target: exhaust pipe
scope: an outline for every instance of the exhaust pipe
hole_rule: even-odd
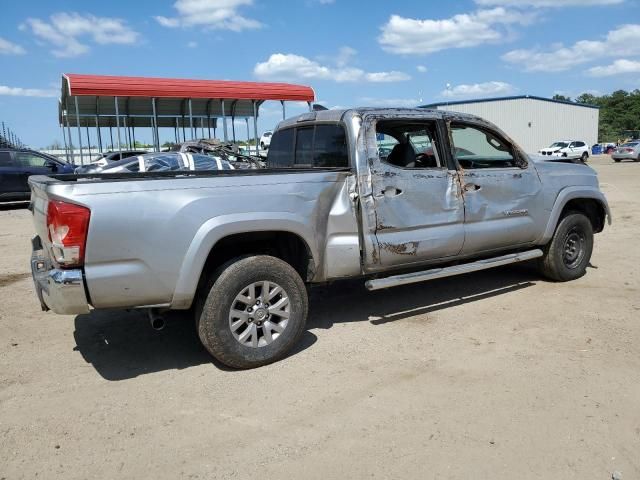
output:
[[[148,314],[150,324],[153,329],[157,331],[163,330],[165,326],[165,320],[163,315],[161,315],[157,309],[149,309]]]

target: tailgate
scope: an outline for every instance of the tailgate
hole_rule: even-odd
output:
[[[47,229],[46,220],[48,201],[48,195],[46,190],[49,177],[43,176],[32,176],[28,178],[31,191],[31,201],[29,209],[32,211],[34,228],[36,233],[40,238],[46,255],[48,255],[50,244]]]

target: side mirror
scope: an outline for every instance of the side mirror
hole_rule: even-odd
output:
[[[52,172],[56,172],[58,171],[58,167],[57,163],[53,162],[47,162],[45,165],[45,167],[50,169]]]

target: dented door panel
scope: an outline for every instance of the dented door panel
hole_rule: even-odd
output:
[[[470,170],[462,171],[461,176],[465,206],[465,241],[462,254],[467,254],[534,242],[538,235],[541,219],[545,214],[542,203],[542,192],[541,183],[535,169],[530,165],[527,169],[515,168],[505,168]]]
[[[371,196],[369,203],[363,201],[364,213],[374,224],[369,227],[375,237],[372,254],[365,259],[365,268],[371,272],[391,267],[410,265],[456,255],[461,251],[464,240],[464,210],[457,172],[446,168],[402,168],[379,161],[375,133],[375,118],[365,117],[363,132],[366,138],[366,152],[370,174]]]

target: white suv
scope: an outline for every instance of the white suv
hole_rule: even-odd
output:
[[[538,153],[544,156],[547,155],[556,157],[560,157],[572,159],[579,159],[585,162],[588,160],[589,154],[589,146],[583,141],[568,140],[566,141],[561,141],[555,142],[547,148],[540,149]]]
[[[270,145],[272,134],[273,136],[273,131],[267,131],[262,134],[262,135],[259,143],[262,150],[268,149]]]

